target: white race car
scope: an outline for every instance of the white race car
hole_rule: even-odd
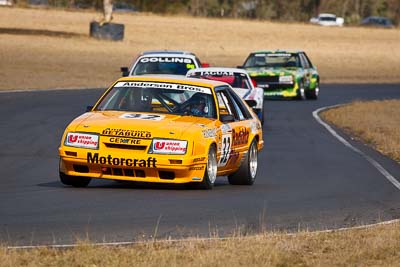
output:
[[[194,53],[183,51],[158,50],[156,51],[146,51],[141,53],[136,59],[133,63],[130,68],[126,67],[121,67],[122,76],[132,76],[153,74],[170,75],[174,75],[185,76],[188,70],[203,67],[207,67],[210,65],[207,63],[202,63]]]
[[[257,115],[263,125],[264,119],[264,91],[262,88],[256,87],[255,82],[251,79],[246,71],[242,69],[234,68],[210,67],[206,68],[201,68],[189,70],[185,76],[192,78],[197,78],[213,80],[221,81],[229,84],[240,97],[245,100]]]

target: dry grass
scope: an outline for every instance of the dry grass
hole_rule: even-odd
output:
[[[357,101],[347,105],[332,109],[322,113],[322,117],[329,122],[343,129],[352,135],[361,139],[365,142],[372,145],[376,149],[382,153],[394,159],[400,163],[400,100],[385,100],[383,101],[373,101],[365,102]]]
[[[59,250],[54,249],[8,250],[4,247],[0,249],[0,267],[13,266],[108,266],[214,266],[226,266],[230,267],[241,266],[398,266],[400,259],[400,223],[365,229],[352,230],[328,233],[301,233],[291,236],[279,233],[269,233],[252,237],[238,237],[231,239],[219,241],[185,241],[174,243],[147,243],[138,245],[122,247],[97,247],[83,243],[76,248]]]
[[[347,82],[355,83],[374,82],[400,82],[400,29],[372,29],[352,27],[328,28],[305,24],[289,24],[258,21],[162,16],[147,14],[115,14],[115,22],[125,24],[125,39],[121,42],[100,41],[88,38],[89,26],[90,21],[100,19],[100,13],[56,10],[10,8],[0,8],[0,28],[10,28],[38,30],[63,31],[80,35],[69,38],[39,35],[35,36],[29,35],[0,34],[0,89],[49,88],[93,87],[105,87],[120,76],[119,67],[129,65],[133,59],[140,51],[155,49],[172,49],[193,51],[203,60],[215,65],[232,66],[240,65],[251,51],[262,49],[301,49],[306,51],[319,70],[324,83]]]

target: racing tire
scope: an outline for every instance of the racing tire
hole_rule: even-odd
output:
[[[261,120],[261,125],[264,125],[264,108],[263,106],[260,112],[261,112],[261,117],[260,122]]]
[[[198,188],[201,189],[205,189],[207,190],[212,189],[216,180],[217,174],[217,162],[216,149],[215,145],[211,145],[209,149],[207,162],[202,182],[193,184]]]
[[[230,175],[228,175],[228,180],[230,184],[235,185],[250,185],[254,184],[256,177],[257,173],[258,161],[258,154],[257,141],[258,140],[254,139],[251,144],[247,153],[244,160],[238,170],[234,173]]]
[[[300,82],[298,86],[299,86],[297,93],[297,96],[295,98],[298,100],[304,100],[306,99],[306,95],[304,87],[302,82]]]
[[[316,88],[313,90],[309,90],[306,95],[307,99],[317,100],[318,99],[319,89],[319,85],[317,84]]]
[[[59,175],[61,183],[62,183],[65,185],[69,185],[75,187],[85,187],[90,183],[91,179],[91,178],[86,177],[72,176],[67,175],[61,172],[60,171]]]

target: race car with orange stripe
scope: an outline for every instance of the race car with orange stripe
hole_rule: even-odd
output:
[[[214,186],[217,176],[227,176],[230,184],[252,185],[256,179],[258,164],[258,152],[262,149],[264,144],[261,124],[257,117],[228,84],[217,81],[159,76],[137,76],[121,78],[111,85],[89,111],[74,119],[67,127],[62,137],[59,149],[60,162],[59,167],[60,180],[63,184],[78,187],[86,187],[92,179],[104,179],[159,183],[187,184],[204,189],[210,189]]]

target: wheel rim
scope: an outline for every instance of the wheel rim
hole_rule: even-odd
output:
[[[253,143],[250,149],[249,154],[249,162],[250,172],[252,179],[254,179],[256,175],[257,171],[258,163],[257,156],[258,152],[255,143]]]
[[[215,180],[216,180],[217,168],[216,154],[214,150],[215,149],[211,149],[209,153],[207,165],[207,171],[208,177],[211,183],[214,184]]]
[[[300,88],[300,95],[301,99],[305,99],[305,92],[304,88]]]

